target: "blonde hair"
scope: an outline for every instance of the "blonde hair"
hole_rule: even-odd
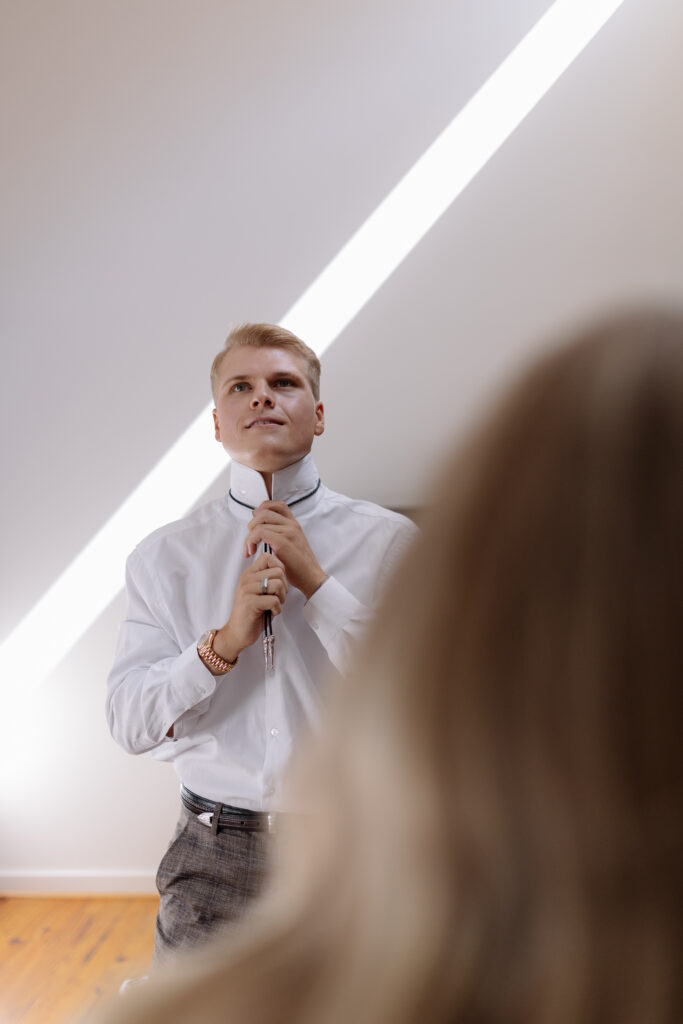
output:
[[[410,1024],[421,1021],[468,1024],[671,1023],[681,1020],[682,837],[681,694],[683,671],[683,317],[643,313],[602,323],[573,344],[543,358],[510,390],[443,472],[430,523],[400,571],[352,680],[337,693],[323,737],[300,759],[297,784],[318,810],[287,835],[269,894],[239,930],[161,978],[123,1008],[126,1022],[297,1024]]]
[[[215,357],[211,367],[210,376],[212,393],[215,398],[217,378],[223,358],[230,351],[240,346],[271,347],[290,349],[303,359],[306,365],[307,375],[313,395],[317,402],[320,398],[320,386],[321,364],[315,352],[292,332],[278,325],[263,323],[245,323],[230,332],[221,351]]]

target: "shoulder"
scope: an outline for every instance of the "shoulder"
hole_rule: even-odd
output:
[[[325,488],[323,499],[326,507],[348,521],[372,530],[379,530],[399,535],[405,534],[408,539],[416,536],[419,531],[415,524],[405,515],[372,502],[348,497]]]
[[[168,523],[155,530],[137,544],[131,556],[136,556],[144,561],[153,560],[163,554],[175,551],[193,550],[198,546],[210,544],[214,537],[221,538],[235,529],[235,523],[227,511],[225,497],[220,497],[197,507],[181,519]]]

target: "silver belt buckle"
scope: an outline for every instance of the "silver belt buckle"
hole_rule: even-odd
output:
[[[213,822],[213,812],[204,812],[197,815],[197,820],[207,827],[211,827]]]
[[[273,813],[267,813],[266,817],[267,823],[267,831],[271,834],[275,833],[276,829],[276,821],[277,815]]]

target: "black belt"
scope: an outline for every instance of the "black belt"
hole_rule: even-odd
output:
[[[257,812],[228,805],[206,799],[188,790],[185,786],[181,785],[180,793],[182,802],[186,809],[195,814],[200,822],[211,829],[215,833],[221,828],[239,829],[249,831],[262,831],[275,832],[276,822],[281,815],[271,813]]]

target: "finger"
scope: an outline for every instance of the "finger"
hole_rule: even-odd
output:
[[[293,520],[294,517],[291,511],[284,503],[280,503],[274,506],[261,506],[255,510],[249,522],[251,524],[255,520],[271,519],[276,520],[284,519]]]
[[[258,556],[245,572],[257,572],[264,569],[271,568],[279,568],[286,573],[286,568],[283,562],[273,553],[264,552]]]
[[[254,510],[254,517],[258,516],[260,513],[269,511],[285,517],[289,519],[295,519],[295,517],[289,506],[284,501],[278,501],[266,500]]]
[[[274,594],[267,595],[259,595],[254,598],[255,611],[260,614],[266,611],[270,611],[275,615],[280,614],[285,597]]]
[[[252,557],[258,553],[259,542],[254,542],[246,541],[245,544],[245,550],[244,548],[245,557]]]
[[[280,585],[287,589],[288,585],[285,574],[279,567],[275,567],[264,572],[257,580],[257,586],[263,589],[263,581],[268,580],[268,587],[262,592],[273,592],[273,588],[277,585]]]
[[[253,563],[252,570],[259,572],[269,569],[278,570],[284,574],[286,571],[286,567],[280,558],[275,554],[271,552],[265,552]]]
[[[245,553],[251,556],[255,554],[260,543],[268,544],[276,553],[283,540],[289,536],[288,529],[285,527],[271,526],[259,527],[245,540]]]
[[[267,510],[254,516],[248,523],[247,528],[250,533],[263,526],[276,526],[292,528],[300,528],[298,522],[292,517],[286,517],[274,511]]]
[[[255,610],[258,615],[262,611],[270,610],[275,602],[279,605],[284,604],[287,598],[287,594],[282,586],[274,587],[271,585],[268,593],[264,595],[260,591],[254,596],[257,606]]]
[[[260,595],[270,595],[275,594],[279,596],[283,599],[288,590],[288,585],[286,581],[283,577],[271,574],[279,571],[277,570],[272,570],[270,575],[266,572],[259,578],[254,581],[254,588],[256,593]]]
[[[286,571],[284,567],[281,563],[262,568],[250,570],[252,576],[257,580],[262,580],[263,578],[278,579],[283,580],[286,576]]]

